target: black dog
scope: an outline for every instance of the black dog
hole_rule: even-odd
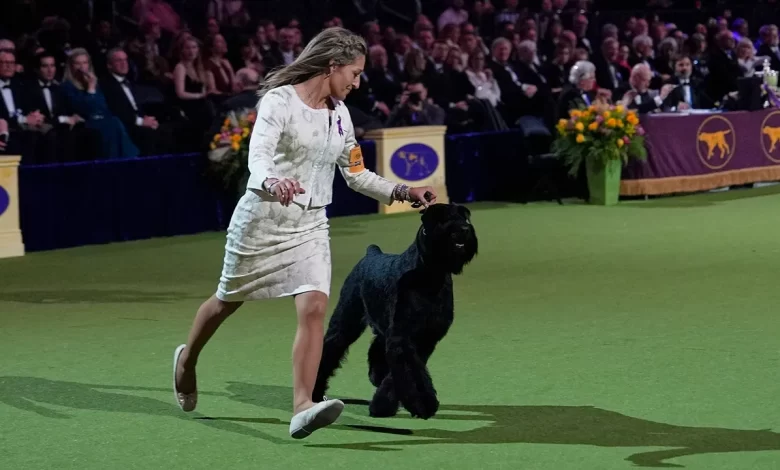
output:
[[[346,279],[324,340],[324,347],[313,395],[314,402],[323,400],[329,380],[340,366],[349,348],[369,325],[375,336],[368,353],[369,379],[377,389],[368,409],[372,417],[388,417],[396,414],[400,403],[415,417],[427,419],[436,414],[439,404],[426,364],[438,342],[446,335],[454,319],[454,307],[452,275],[461,273],[463,269],[477,254],[478,242],[475,230],[470,221],[470,212],[466,207],[450,204],[434,204],[422,212],[422,223],[413,244],[402,254],[385,254],[375,245],[369,246],[366,256],[356,265]]]

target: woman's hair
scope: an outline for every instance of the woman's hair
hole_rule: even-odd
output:
[[[201,42],[193,36],[189,35],[181,35],[175,46],[174,57],[176,63],[182,62],[182,56],[187,43],[190,42],[194,42],[198,47],[198,54],[193,61],[193,67],[199,81],[206,84],[208,77],[204,63],[204,51]]]
[[[69,53],[63,77],[63,81],[70,81],[77,89],[81,90],[85,89],[82,82],[74,75],[74,68],[73,64],[76,58],[82,56],[87,56],[90,62],[89,71],[94,74],[94,69],[89,52],[83,48],[75,48]]]
[[[264,84],[258,92],[260,97],[272,89],[287,85],[294,85],[304,82],[313,77],[326,72],[331,65],[341,66],[351,64],[359,57],[367,55],[367,46],[365,40],[360,36],[346,29],[339,27],[331,27],[322,31],[309,42],[298,57],[291,64],[274,70],[267,75]]]

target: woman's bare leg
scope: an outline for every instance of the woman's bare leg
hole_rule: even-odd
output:
[[[297,313],[298,325],[292,351],[294,396],[293,403],[294,415],[313,406],[312,396],[322,352],[324,333],[324,322],[327,306],[328,296],[321,292],[308,292],[295,296],[295,302]]]
[[[200,353],[210,339],[224,321],[241,306],[243,302],[226,302],[219,300],[216,296],[212,296],[200,306],[190,331],[186,347],[181,354],[176,374],[176,385],[179,392],[186,394],[196,391],[196,378],[195,369]]]

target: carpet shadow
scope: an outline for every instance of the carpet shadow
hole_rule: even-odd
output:
[[[67,413],[46,407],[47,405],[80,410],[141,414],[153,416],[163,416],[202,424],[221,431],[230,432],[264,440],[276,444],[292,444],[289,440],[282,439],[247,426],[224,420],[197,419],[207,417],[195,412],[183,413],[174,402],[171,390],[167,388],[135,387],[90,384],[53,380],[34,377],[0,376],[0,403],[47,418],[58,419],[68,419],[73,417]],[[118,391],[147,391],[171,393],[171,402],[165,402],[151,398],[118,393]],[[199,393],[202,395],[225,396],[225,393]],[[267,420],[271,424],[279,424],[278,420]]]
[[[590,445],[600,447],[665,447],[669,449],[644,452],[631,455],[625,459],[640,467],[685,467],[668,461],[677,458],[702,454],[736,452],[780,451],[780,434],[767,430],[746,430],[681,426],[655,422],[589,406],[529,406],[443,405],[439,415],[430,422],[453,420],[490,421],[489,425],[466,431],[450,431],[432,428],[413,431],[414,439],[392,441],[321,445],[308,445],[310,447],[346,449],[369,451],[389,451],[399,447],[430,444],[509,444],[516,443],[578,445]]]
[[[167,303],[180,301],[184,299],[193,298],[191,293],[169,292],[155,292],[132,290],[72,289],[65,288],[57,290],[28,290],[0,292],[0,301],[37,304],[65,304],[88,303]]]
[[[410,439],[339,444],[305,445],[309,447],[373,451],[399,451],[406,446],[434,444],[535,444],[586,445],[601,447],[664,447],[668,449],[637,453],[625,459],[640,467],[664,468],[685,467],[668,461],[677,458],[702,454],[741,452],[780,451],[780,434],[767,430],[749,430],[682,426],[650,421],[590,406],[525,406],[503,405],[442,405],[439,414],[428,422],[432,425],[450,420],[488,422],[485,426],[465,431],[452,431],[433,428],[413,430],[391,427],[393,419],[373,419],[370,424],[344,416],[330,429],[343,430],[357,430],[390,435],[410,436]],[[228,398],[246,404],[288,410],[293,391],[289,387],[232,382],[227,386]],[[349,398],[339,398],[347,405],[354,406],[347,409],[349,413],[367,416],[368,400]],[[402,408],[398,416],[410,417]],[[374,426],[378,422],[386,422],[389,426]]]

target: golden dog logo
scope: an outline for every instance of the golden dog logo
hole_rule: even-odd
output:
[[[729,120],[723,116],[715,115],[705,119],[699,127],[696,136],[697,152],[702,163],[709,168],[713,170],[718,170],[724,168],[729,163],[735,152],[736,140],[735,131],[733,126]]]
[[[770,160],[776,163],[780,163],[780,111],[773,111],[764,118],[760,128],[760,133],[759,137],[762,149],[766,157]]]
[[[723,130],[725,131],[709,132],[703,132],[699,134],[699,141],[704,142],[708,148],[706,157],[709,161],[714,155],[714,151],[718,149],[722,161],[730,152],[730,147],[726,140],[726,135],[730,133],[730,130]]]

